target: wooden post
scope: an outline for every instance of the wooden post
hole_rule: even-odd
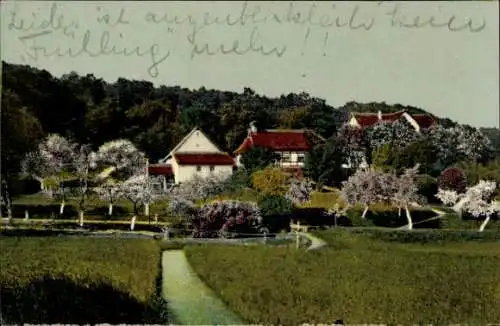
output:
[[[262,232],[264,233],[264,244],[267,243],[267,232],[266,231]]]
[[[29,214],[28,210],[25,210],[25,218],[23,219],[28,220],[29,218]]]
[[[157,224],[158,222],[158,214],[155,214],[154,217],[154,223]]]
[[[79,215],[79,223],[80,227],[83,227],[83,212],[84,211],[80,210]]]

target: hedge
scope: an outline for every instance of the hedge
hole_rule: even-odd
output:
[[[0,271],[0,286],[2,295],[1,306],[3,322],[20,324],[24,323],[39,324],[87,324],[106,323],[117,324],[163,324],[168,323],[166,304],[161,295],[160,249],[154,240],[128,239],[43,238],[8,237],[0,239],[2,251],[2,267]]]

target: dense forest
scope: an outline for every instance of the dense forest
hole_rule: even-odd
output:
[[[224,150],[231,152],[236,149],[246,135],[249,123],[254,120],[258,128],[309,128],[326,138],[333,136],[351,112],[394,112],[404,109],[411,113],[429,113],[421,109],[409,106],[380,103],[364,103],[349,102],[338,108],[330,106],[323,99],[312,97],[305,93],[283,95],[278,98],[271,98],[257,94],[249,88],[245,88],[242,93],[204,89],[192,90],[178,86],[164,86],[156,87],[150,82],[120,78],[114,83],[108,83],[92,74],[81,76],[72,71],[58,79],[46,71],[23,65],[18,65],[2,62],[2,100],[1,125],[2,129],[1,150],[2,178],[16,178],[22,157],[36,146],[47,134],[56,133],[82,144],[88,144],[95,148],[108,141],[120,138],[129,139],[153,161],[163,157],[195,126],[199,127]],[[498,151],[500,145],[500,130],[491,128],[486,131]],[[449,127],[457,124],[449,119],[436,117],[442,125]]]

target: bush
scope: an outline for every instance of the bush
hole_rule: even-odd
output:
[[[259,199],[258,204],[262,216],[274,215],[278,215],[282,214],[284,215],[289,214],[292,210],[294,206],[291,200],[283,196],[275,195],[269,195],[267,196],[263,196]]]
[[[0,271],[0,278],[2,321],[8,324],[96,324],[100,323],[123,324],[168,324],[165,302],[161,296],[160,250],[153,240],[128,239],[62,238],[24,238],[10,237],[0,239],[2,250],[2,267]]]
[[[266,168],[266,169],[254,172],[251,177],[253,187],[264,195],[272,195],[283,196],[287,193],[288,189],[288,181],[289,177],[279,168]]]
[[[452,190],[458,192],[456,193],[461,193],[465,192],[467,185],[467,181],[466,176],[463,170],[459,168],[452,167],[444,170],[439,177],[438,182],[439,188],[446,190]]]
[[[223,237],[237,237],[241,235],[257,233],[258,229],[261,226],[262,220],[257,204],[250,202],[244,202],[229,200],[223,201],[216,201],[206,204],[199,209],[193,220],[193,237],[200,238]]]
[[[418,194],[422,196],[426,199],[428,203],[439,203],[439,201],[435,196],[438,191],[438,184],[436,179],[431,176],[426,174],[422,174],[417,176],[416,180],[418,188]]]

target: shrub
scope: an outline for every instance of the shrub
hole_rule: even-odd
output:
[[[273,195],[284,196],[288,190],[288,177],[281,169],[277,168],[266,168],[259,171],[254,172],[251,177],[253,187],[264,195]]]
[[[267,195],[269,196],[264,196],[259,199],[258,204],[262,216],[285,214],[289,214],[292,210],[294,206],[291,200],[286,197],[282,196],[274,195]]]
[[[456,191],[457,193],[461,193],[465,192],[467,185],[467,181],[465,173],[462,169],[458,168],[451,167],[444,170],[439,177],[438,181],[439,189]]]
[[[205,238],[208,237],[237,237],[237,233],[248,234],[255,234],[262,223],[262,219],[257,204],[250,202],[244,202],[229,200],[223,201],[216,201],[206,204],[199,209],[193,220],[193,226],[194,228],[193,237]]]
[[[418,194],[422,196],[426,199],[428,203],[437,203],[438,201],[435,196],[438,191],[438,184],[436,179],[431,176],[426,174],[422,174],[417,176],[416,180],[418,188]]]

